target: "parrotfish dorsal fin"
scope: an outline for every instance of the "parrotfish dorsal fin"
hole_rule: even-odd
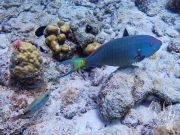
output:
[[[124,30],[123,37],[129,36],[129,34],[126,28]]]

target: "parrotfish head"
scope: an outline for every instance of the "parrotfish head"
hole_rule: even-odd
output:
[[[143,45],[139,48],[140,50],[140,54],[143,56],[148,57],[152,55],[157,51],[159,50],[162,44],[163,43],[159,40],[153,37],[148,35],[144,35],[144,40],[143,38],[144,42]]]

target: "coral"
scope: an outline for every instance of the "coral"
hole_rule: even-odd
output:
[[[65,24],[60,27],[60,31],[65,34],[66,34],[70,31],[70,27],[69,24]]]
[[[155,120],[154,120],[156,125],[155,126],[155,131],[156,135],[171,135],[171,134],[175,135],[180,133],[180,124],[179,117],[180,119],[180,114],[179,112],[180,108],[179,104],[175,104],[177,105],[171,105],[167,107],[166,108],[164,104],[163,107],[163,111],[159,112],[161,113],[155,113],[154,111]]]
[[[55,24],[47,26],[44,32],[44,36],[46,37],[50,35],[57,35],[58,33],[58,26]]]
[[[41,81],[43,75],[42,66],[42,60],[38,51],[36,48],[36,47],[29,43],[25,42],[18,41],[17,43],[21,42],[23,44],[18,50],[14,50],[10,58],[10,64],[9,69],[12,77],[16,79],[21,83],[26,85],[39,84]]]
[[[59,44],[63,44],[64,43],[66,39],[66,35],[62,33],[63,34],[58,35],[57,38]]]
[[[98,2],[98,0],[91,0],[89,1],[93,3]]]
[[[60,27],[66,23],[63,21],[59,21],[58,20],[57,25]]]
[[[68,119],[72,119],[77,113],[84,112],[86,111],[85,106],[84,104],[81,104],[85,101],[81,98],[80,94],[81,94],[79,90],[75,88],[70,88],[68,89],[62,93],[61,98],[61,104],[60,111],[63,115],[64,117]]]
[[[113,73],[109,78],[104,84],[101,89],[98,95],[98,105],[99,111],[101,115],[105,120],[109,121],[117,119],[121,119],[126,115],[129,110],[134,104],[134,100],[131,92],[134,85],[133,78],[132,76],[126,73],[122,74],[123,73]]]
[[[72,44],[72,42],[68,40],[73,40],[75,39],[71,30],[69,24],[67,24],[63,21],[59,21],[55,24],[51,25],[47,27],[44,33],[45,38],[46,36],[45,42],[46,44],[50,49],[53,53],[53,57],[57,59],[58,60],[63,60],[70,58],[73,54],[75,50],[74,48],[75,44]]]
[[[46,45],[51,49],[54,54],[59,54],[61,50],[61,48],[58,43],[57,37],[55,35],[52,35],[48,36],[45,40]]]
[[[94,17],[90,16],[91,17],[84,18],[78,21],[75,21],[70,24],[72,30],[74,34],[77,41],[82,49],[85,49],[87,45],[95,41],[95,36],[99,33],[100,27],[98,22]]]
[[[86,50],[85,48],[84,53],[87,57],[89,55],[95,50],[101,46],[102,45],[96,42],[94,42],[92,43],[87,45]]]
[[[62,51],[62,53],[67,54],[69,51],[70,46],[66,44],[63,44],[61,49]]]

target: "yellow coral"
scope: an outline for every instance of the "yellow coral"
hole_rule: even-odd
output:
[[[59,21],[58,20],[57,25],[60,27],[66,23],[63,21]]]
[[[66,34],[70,31],[70,27],[69,24],[65,24],[60,27],[60,31],[65,34]]]
[[[84,53],[86,56],[89,55],[94,51],[102,45],[96,42],[92,42],[94,43],[88,44],[88,45],[84,51]]]
[[[64,43],[66,39],[66,35],[62,33],[63,34],[60,34],[57,38],[59,43],[62,44]]]
[[[55,24],[51,24],[53,25],[49,25],[48,28],[47,26],[44,32],[44,36],[46,37],[52,35],[57,35],[58,33],[58,26]]]
[[[69,45],[65,44],[63,44],[61,49],[62,53],[66,54],[67,53],[69,52]]]
[[[18,76],[22,77],[30,73],[36,72],[36,71],[40,69],[42,61],[42,58],[41,60],[40,55],[38,51],[35,46],[34,46],[31,44],[26,42],[22,42],[23,44],[23,46],[19,48],[20,49],[13,52],[11,57],[16,57],[12,59],[11,63],[11,67],[14,68],[14,72],[11,72],[16,75],[14,76]],[[13,60],[15,60],[15,65],[13,65]]]

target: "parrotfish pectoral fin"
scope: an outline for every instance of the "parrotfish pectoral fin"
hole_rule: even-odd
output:
[[[129,34],[126,28],[124,30],[123,37],[129,36]]]
[[[63,69],[68,70],[64,72],[66,73],[59,76],[57,77],[60,78],[66,76],[79,69],[84,66],[85,66],[85,60],[82,58],[74,58],[76,59],[72,59],[61,62],[56,66],[56,68],[59,72],[63,72],[60,70],[65,70]],[[65,67],[62,66],[64,65]],[[61,65],[62,67],[60,67]],[[65,69],[66,68],[68,69]]]
[[[143,60],[145,57],[146,56],[138,56],[134,58],[135,62],[139,62]]]

